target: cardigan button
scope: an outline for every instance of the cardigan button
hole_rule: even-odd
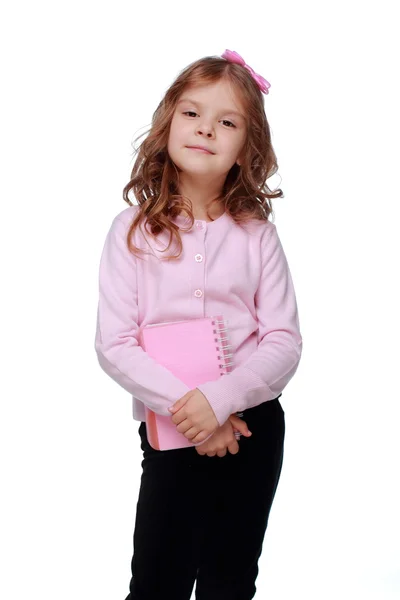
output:
[[[202,262],[203,258],[204,257],[200,254],[196,254],[198,255],[195,255],[195,258],[196,262]]]
[[[194,292],[195,297],[200,298],[204,295],[203,294],[202,290],[198,289]]]

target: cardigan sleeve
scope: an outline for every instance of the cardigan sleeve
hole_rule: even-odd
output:
[[[264,231],[260,242],[261,252],[261,272],[259,285],[255,297],[255,304],[258,323],[258,347],[247,360],[228,374],[218,379],[198,386],[199,390],[206,396],[216,415],[218,422],[222,425],[232,413],[242,411],[278,397],[296,372],[301,357],[302,347],[302,338],[300,332],[296,298],[291,275],[283,248],[274,224],[270,223],[271,227]]]
[[[168,370],[151,358],[139,345],[138,307],[137,302],[138,297],[136,268],[137,258],[129,251],[126,241],[127,227],[117,215],[113,221],[105,241],[100,261],[99,274],[99,295],[95,341],[95,348],[100,366],[109,376],[128,392],[137,398],[158,414],[171,417],[168,407],[188,392],[190,388]]]

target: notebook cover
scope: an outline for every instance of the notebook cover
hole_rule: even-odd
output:
[[[196,388],[200,384],[216,380],[229,370],[230,359],[231,355],[227,341],[227,332],[220,329],[225,329],[226,325],[222,317],[207,317],[186,321],[152,324],[141,329],[141,345],[148,355],[171,372],[191,389]],[[145,406],[147,436],[150,444],[154,449],[164,450],[196,446],[182,434],[178,432],[171,416],[162,416]]]

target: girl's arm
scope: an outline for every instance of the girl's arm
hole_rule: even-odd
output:
[[[99,296],[95,342],[95,348],[100,366],[110,377],[131,394],[143,402],[152,410],[160,415],[171,416],[168,407],[178,399],[185,395],[191,389],[169,371],[150,357],[138,344],[138,316],[136,274],[136,258],[127,248],[126,239],[127,227],[117,216],[113,221],[106,238],[100,261],[99,276]]]
[[[294,288],[288,264],[275,225],[271,223],[261,239],[262,269],[259,286],[255,298],[257,316],[259,323],[258,348],[245,362],[228,374],[215,381],[196,386],[205,395],[213,409],[220,425],[226,421],[230,414],[250,408],[278,397],[296,372],[302,352],[302,338],[300,332],[297,306]]]

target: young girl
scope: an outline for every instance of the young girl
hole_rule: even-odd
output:
[[[137,504],[129,600],[189,600],[196,580],[196,600],[249,600],[255,596],[258,567],[268,518],[282,468],[285,422],[279,398],[298,368],[302,347],[296,299],[289,267],[275,226],[268,218],[272,211],[270,199],[284,195],[280,189],[273,195],[265,181],[278,170],[263,102],[271,84],[253,71],[236,52],[226,50],[221,57],[206,57],[191,64],[179,74],[156,109],[148,137],[142,143],[129,181],[122,196],[130,206],[115,216],[106,238],[99,269],[99,299],[95,347],[101,368],[133,396],[133,418],[138,421],[143,455],[141,485]],[[222,314],[228,321],[233,355],[232,372],[192,390],[160,364],[154,361],[139,345],[139,330],[152,323],[178,321]],[[160,415],[169,416],[179,432],[192,442],[193,446],[165,451],[154,450],[147,440],[144,405]],[[127,196],[132,189],[137,203],[133,205]],[[243,435],[238,441],[234,434],[239,430]]]

